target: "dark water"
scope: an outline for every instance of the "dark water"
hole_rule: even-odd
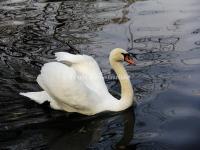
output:
[[[0,7],[0,120],[0,149],[4,150],[41,149],[64,150],[99,149],[164,150],[191,149],[196,150],[200,149],[200,0],[194,0],[148,0],[144,1],[126,0],[115,0],[110,1],[104,0],[63,1],[51,0],[0,0]],[[47,104],[39,105],[17,94],[21,91],[36,91],[40,90],[35,80],[42,65],[46,62],[53,61],[54,53],[58,51],[67,51],[73,53],[81,53],[92,55],[98,62],[103,72],[109,89],[113,91],[120,91],[118,81],[107,78],[111,73],[108,59],[109,51],[116,47],[128,49],[130,53],[136,53],[138,62],[136,67],[126,66],[132,80],[137,98],[137,107],[117,114],[107,113],[89,117],[51,110]],[[78,51],[69,48],[68,43],[75,46]]]

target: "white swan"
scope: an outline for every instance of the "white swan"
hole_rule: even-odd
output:
[[[112,50],[109,57],[110,64],[116,73],[119,79],[121,86],[121,99],[119,100],[115,98],[109,93],[98,65],[94,59],[90,56],[84,55],[74,55],[69,53],[63,52],[59,52],[55,54],[57,62],[52,62],[44,64],[41,70],[41,74],[37,78],[38,83],[44,91],[34,92],[21,93],[19,94],[28,97],[36,102],[40,104],[46,101],[50,101],[50,105],[53,109],[62,110],[69,112],[76,112],[87,115],[93,115],[100,112],[107,111],[121,111],[131,106],[134,100],[134,95],[131,83],[128,75],[126,71],[121,62],[126,61],[130,64],[135,64],[135,62],[130,56],[127,51],[120,48],[115,48],[117,49]]]

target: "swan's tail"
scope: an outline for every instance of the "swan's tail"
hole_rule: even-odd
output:
[[[22,93],[18,93],[21,95],[29,98],[40,104],[44,103],[46,101],[50,101],[51,100],[49,96],[45,91],[40,91],[42,92],[32,92]]]

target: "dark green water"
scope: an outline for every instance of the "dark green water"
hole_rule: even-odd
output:
[[[63,1],[51,0],[0,0],[0,7],[0,129],[0,149],[5,150],[41,149],[62,150],[80,150],[84,149],[95,150],[126,149],[135,150],[199,150],[200,146],[200,49],[200,0],[194,0],[187,1],[181,0],[147,0],[143,1],[125,0],[115,0],[110,1],[104,0]],[[91,55],[97,60],[104,75],[108,88],[115,91],[120,91],[118,80],[109,79],[109,75],[113,75],[108,62],[109,51],[117,46],[126,49],[131,53],[137,53],[137,66],[126,66],[132,82],[137,98],[137,107],[117,114],[107,113],[89,117],[52,110],[47,104],[39,105],[17,94],[22,91],[36,91],[40,89],[35,80],[43,64],[54,60],[54,52],[63,51]],[[78,51],[70,49],[67,43],[73,45]]]

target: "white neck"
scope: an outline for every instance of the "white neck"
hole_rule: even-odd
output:
[[[122,64],[122,63],[116,61],[110,60],[110,63],[112,67],[116,73],[118,78],[120,82],[121,88],[121,98],[120,100],[116,100],[116,98],[114,104],[112,108],[112,111],[120,111],[125,109],[131,106],[133,102],[134,94],[132,86],[128,75],[123,65]]]

